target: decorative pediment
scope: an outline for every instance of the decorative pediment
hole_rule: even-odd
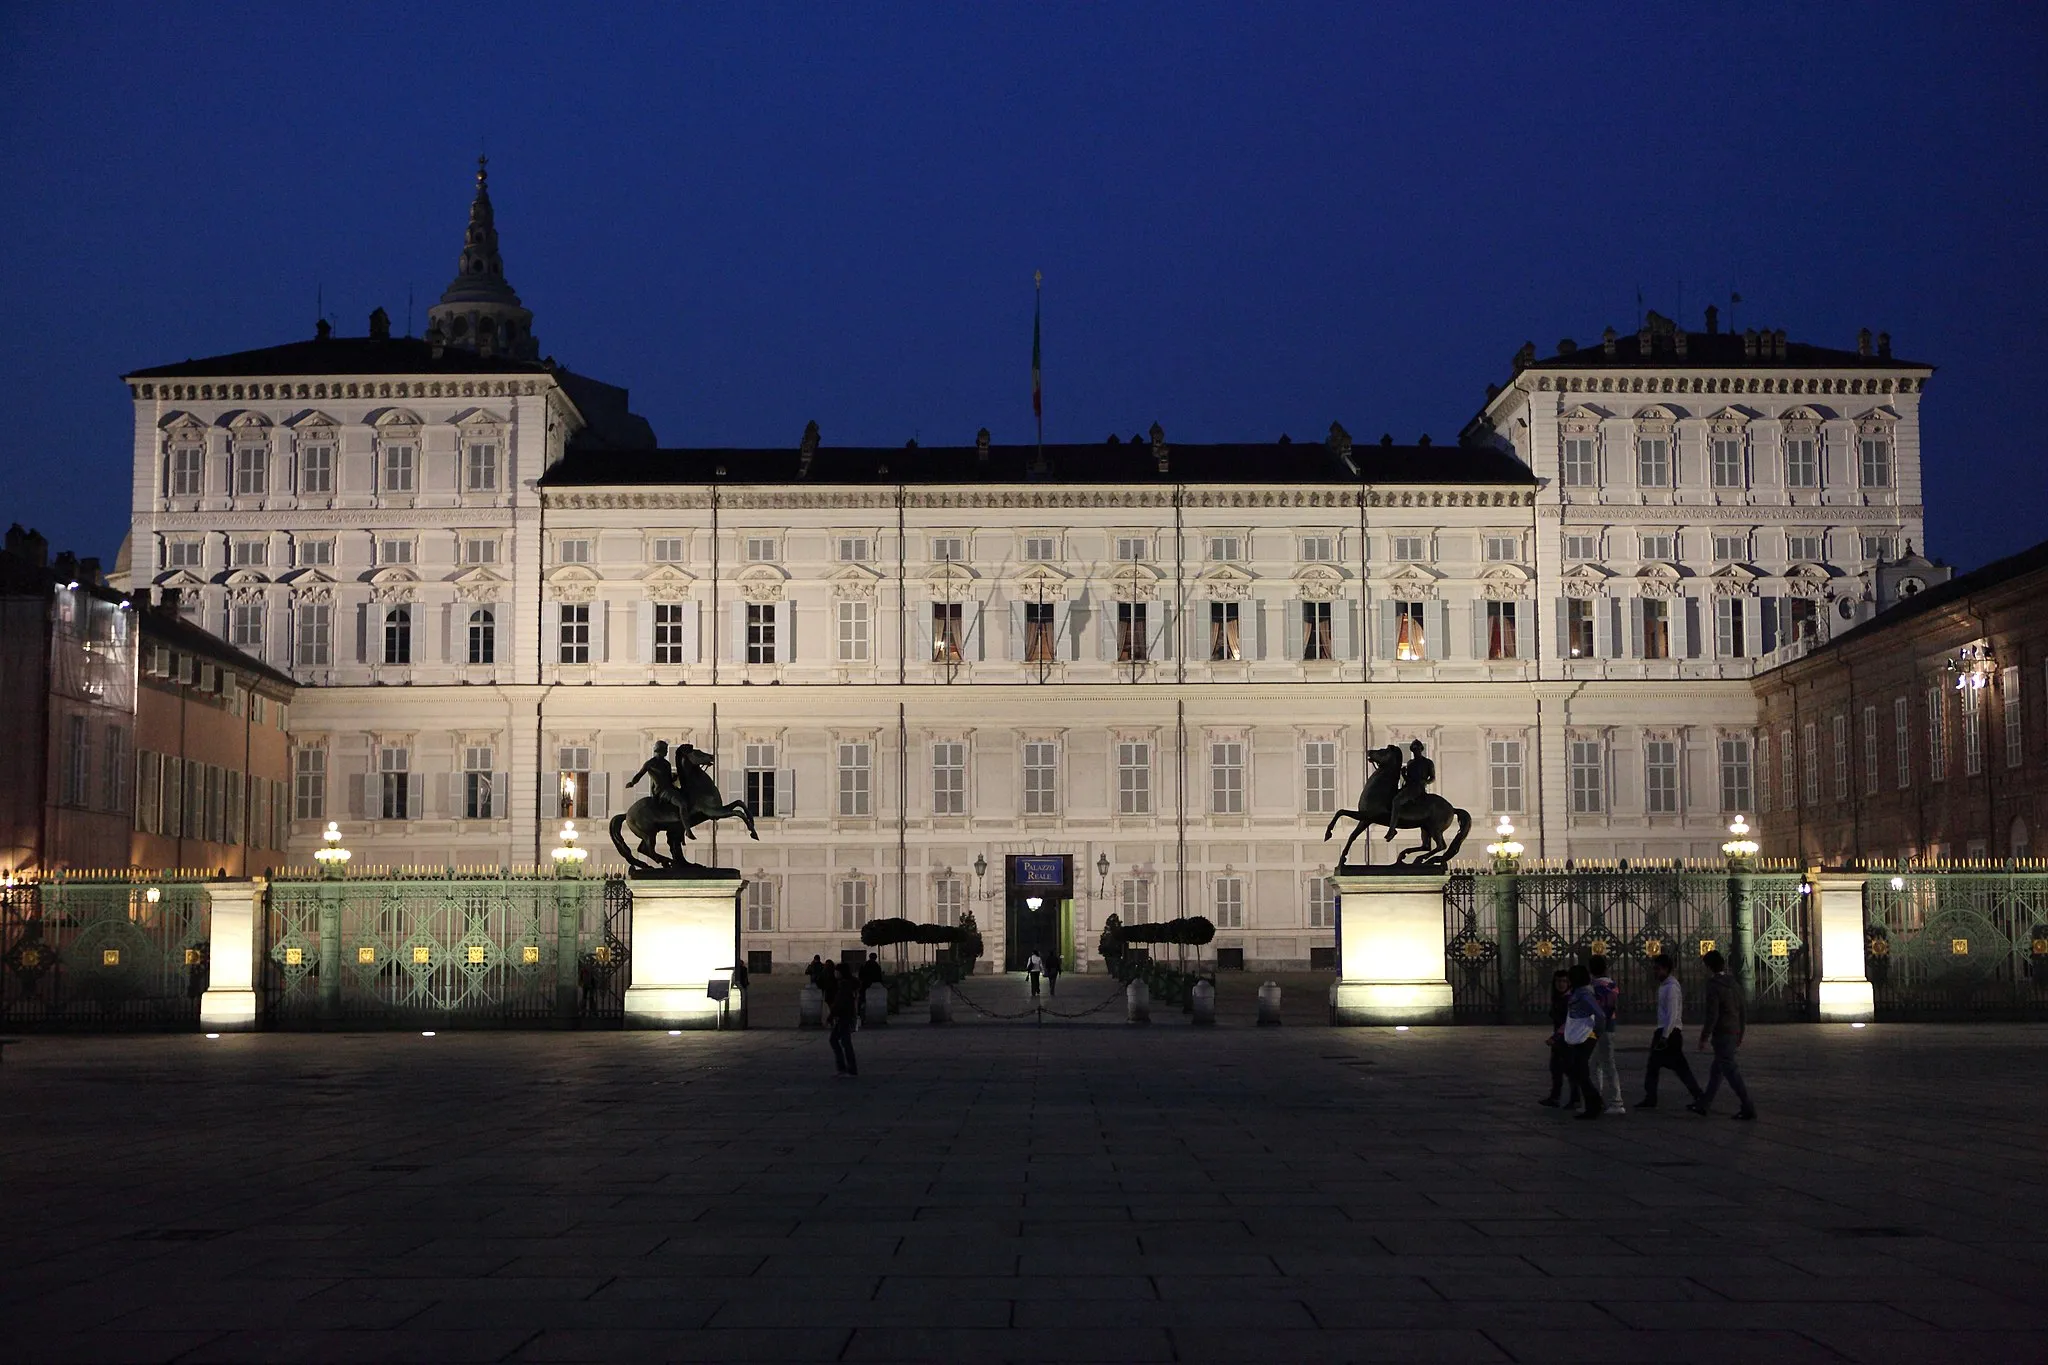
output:
[[[1578,428],[1596,426],[1612,414],[1596,406],[1580,404],[1560,414],[1559,422]]]
[[[785,597],[789,574],[777,566],[766,564],[752,564],[743,569],[735,576],[743,600],[750,603],[763,604],[781,601]]]
[[[1255,579],[1248,571],[1224,563],[1211,568],[1199,576],[1197,580],[1204,596],[1213,601],[1243,601],[1248,599]]]
[[[336,419],[323,411],[315,409],[307,409],[287,419],[283,425],[294,430],[302,430],[321,427],[332,428],[340,425]]]
[[[1817,600],[1829,595],[1832,576],[1825,567],[1810,562],[1793,565],[1784,575],[1785,591],[1787,595],[1812,600]]]
[[[158,586],[188,590],[197,588],[205,585],[206,580],[186,568],[176,568],[159,575],[152,581]]]
[[[1827,420],[1827,414],[1811,406],[1801,405],[1789,409],[1781,415],[1781,419],[1787,430],[1808,430]]]
[[[872,600],[876,597],[883,575],[868,565],[851,564],[845,566],[830,576],[831,590],[835,599]]]
[[[1013,578],[1012,594],[1018,601],[1058,601],[1067,599],[1071,581],[1071,575],[1049,564],[1033,563],[1020,570]]]
[[[1716,432],[1731,431],[1739,431],[1757,416],[1755,412],[1736,405],[1730,405],[1723,408],[1709,416],[1710,427]]]
[[[336,581],[316,568],[309,568],[295,572],[282,580],[291,591],[294,602],[322,603],[334,601]]]
[[[1637,595],[1645,597],[1669,599],[1677,594],[1681,572],[1676,566],[1663,562],[1652,562],[1642,566],[1635,575]]]
[[[485,408],[468,408],[452,419],[453,424],[460,428],[471,429],[495,429],[508,424],[508,418]]]
[[[269,418],[258,412],[251,410],[241,410],[223,415],[222,425],[236,432],[261,433],[274,425]]]
[[[1608,590],[1608,582],[1613,575],[1609,570],[1595,565],[1582,563],[1564,571],[1560,578],[1564,593],[1568,597],[1587,599],[1605,596]]]
[[[977,576],[970,566],[955,561],[945,561],[933,567],[925,576],[925,581],[934,600],[948,601],[956,600],[970,592]]]
[[[1856,418],[1858,431],[1862,434],[1888,434],[1900,419],[1899,414],[1888,405],[1880,405],[1865,412]]]
[[[1526,571],[1518,566],[1508,565],[1498,565],[1483,573],[1480,580],[1482,595],[1488,600],[1504,601],[1521,599],[1527,595],[1530,577]]]
[[[667,604],[681,603],[689,600],[696,580],[694,576],[672,564],[659,564],[642,576],[640,580],[648,601]]]
[[[229,588],[258,588],[267,587],[271,580],[265,575],[253,569],[245,567],[236,569],[229,573],[223,581]]]
[[[1150,600],[1157,595],[1161,577],[1157,570],[1147,565],[1136,563],[1125,563],[1117,566],[1107,578],[1113,600],[1121,602],[1137,602]]]
[[[371,425],[380,429],[418,427],[426,424],[419,415],[411,410],[399,407],[376,410],[368,416]]]
[[[410,570],[394,566],[377,570],[370,577],[372,602],[385,603],[409,603],[416,600],[419,586],[418,576]]]
[[[1681,410],[1666,404],[1653,404],[1637,411],[1634,416],[1639,427],[1647,429],[1667,429],[1684,415]]]
[[[1710,576],[1714,595],[1722,597],[1755,596],[1757,575],[1741,565],[1730,565]]]
[[[486,566],[477,565],[466,569],[450,578],[455,587],[457,600],[470,602],[495,602],[503,596],[508,585],[507,580]]]
[[[583,565],[572,564],[557,567],[546,576],[547,596],[560,602],[588,602],[594,599],[602,580],[594,571]]]
[[[192,436],[203,434],[208,428],[208,424],[187,411],[176,411],[168,415],[159,422],[159,429],[167,433],[179,433]]]

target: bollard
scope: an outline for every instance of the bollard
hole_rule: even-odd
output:
[[[952,1018],[950,987],[942,981],[934,985],[930,997],[929,1022],[933,1024],[950,1023]]]
[[[868,987],[863,997],[862,1020],[864,1027],[869,1027],[886,1025],[888,1021],[888,991],[886,986],[879,982]]]
[[[1196,983],[1191,991],[1192,1022],[1197,1025],[1214,1025],[1216,1020],[1215,1011],[1215,988],[1210,982],[1203,980]]]
[[[1149,1023],[1150,1003],[1149,989],[1142,980],[1134,980],[1127,986],[1127,1022],[1138,1024]]]
[[[1278,1026],[1282,1022],[1280,1013],[1282,994],[1281,988],[1276,982],[1267,981],[1259,989],[1257,996],[1257,1023],[1261,1026]]]
[[[822,1026],[824,1002],[822,992],[813,984],[806,984],[799,993],[799,1028],[816,1028]]]

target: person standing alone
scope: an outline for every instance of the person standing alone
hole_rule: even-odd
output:
[[[831,1027],[829,1036],[837,1075],[855,1077],[858,1071],[852,1035],[859,1010],[859,993],[855,974],[842,962],[832,977],[829,1001]]]
[[[1706,988],[1706,1007],[1699,1045],[1702,1051],[1712,1048],[1713,1060],[1704,1094],[1687,1108],[1694,1112],[1706,1116],[1724,1078],[1741,1106],[1733,1118],[1748,1121],[1757,1116],[1737,1063],[1737,1055],[1746,1027],[1746,1009],[1739,983],[1728,972],[1724,955],[1717,950],[1704,953],[1702,960],[1711,975]]]
[[[1675,975],[1673,959],[1667,954],[1660,953],[1651,960],[1658,983],[1656,994],[1656,1022],[1638,1108],[1656,1108],[1659,1071],[1666,1068],[1673,1070],[1696,1103],[1700,1100],[1702,1092],[1689,1067],[1684,1052],[1682,987]]]

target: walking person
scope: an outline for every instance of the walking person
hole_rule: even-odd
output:
[[[1702,1093],[1685,1057],[1682,1019],[1683,1007],[1682,985],[1675,976],[1673,958],[1660,952],[1651,961],[1658,984],[1656,994],[1656,1022],[1638,1108],[1651,1109],[1657,1106],[1657,1092],[1660,1069],[1671,1069],[1697,1103]]]
[[[1568,1077],[1584,1099],[1584,1109],[1577,1117],[1581,1119],[1597,1119],[1606,1107],[1591,1077],[1590,1063],[1604,1019],[1604,1013],[1591,988],[1591,974],[1585,964],[1576,964],[1570,968],[1569,981],[1571,989],[1568,999],[1563,1034],[1568,1057]]]
[[[1040,976],[1044,969],[1044,961],[1035,950],[1026,961],[1025,968],[1029,979],[1030,995],[1035,998],[1039,995]]]
[[[1606,956],[1595,954],[1588,959],[1591,989],[1603,1012],[1604,1019],[1592,1057],[1591,1071],[1605,1107],[1619,1114],[1625,1113],[1622,1090],[1613,1053],[1613,1039],[1618,1020],[1619,1002],[1618,986],[1609,975]]]
[[[1056,949],[1045,961],[1045,976],[1047,995],[1056,995],[1057,978],[1060,971],[1060,952]]]
[[[836,1074],[847,1077],[857,1077],[858,1069],[852,1036],[859,1011],[859,993],[854,973],[841,962],[836,973],[826,969],[833,977],[828,994],[830,1014],[830,1044],[834,1057]]]
[[[1705,1014],[1698,1047],[1704,1052],[1711,1046],[1713,1060],[1704,1094],[1687,1108],[1705,1117],[1708,1112],[1724,1078],[1741,1106],[1733,1118],[1750,1122],[1757,1115],[1736,1061],[1746,1026],[1746,1007],[1739,984],[1727,970],[1725,956],[1715,949],[1704,954],[1702,960],[1711,975],[1706,988]]]
[[[1551,1032],[1545,1043],[1549,1058],[1550,1087],[1548,1096],[1538,1103],[1548,1107],[1560,1107],[1560,1096],[1569,1077],[1569,1051],[1563,1037],[1571,993],[1570,973],[1561,969],[1553,973],[1549,1010]],[[1567,1107],[1577,1108],[1580,1101],[1580,1091],[1576,1081],[1572,1081]]]

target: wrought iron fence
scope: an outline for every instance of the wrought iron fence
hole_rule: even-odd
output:
[[[1662,952],[1673,957],[1676,974],[1693,1000],[1702,998],[1706,974],[1699,957],[1710,949],[1722,950],[1746,990],[1752,1018],[1768,1021],[1812,1018],[1809,901],[1796,874],[1718,874],[1695,870],[1603,870],[1498,874],[1456,873],[1446,888],[1446,950],[1455,1019],[1465,1022],[1536,1023],[1546,1019],[1553,973],[1596,955],[1603,955],[1622,995],[1624,1022],[1646,1021],[1656,986],[1650,960]]]
[[[268,888],[264,964],[265,1014],[272,1026],[454,1026],[621,1025],[629,948],[630,892],[622,879],[584,880],[502,873],[494,875],[395,876],[273,881]]]
[[[2037,872],[1937,872],[1902,869],[1872,874],[1864,885],[1865,962],[1879,1018],[1901,1020],[2048,1018],[2048,874]]]
[[[0,889],[0,1025],[14,1029],[139,1030],[195,1028],[208,977],[206,892],[203,882],[150,879],[140,874],[133,877],[61,878]]]

